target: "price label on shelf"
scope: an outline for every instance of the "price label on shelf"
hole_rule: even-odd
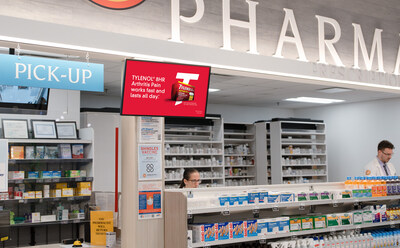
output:
[[[73,201],[74,199],[74,197],[68,197],[67,200],[69,201]]]
[[[62,223],[60,224],[68,224],[68,220],[64,220],[60,222]]]
[[[74,223],[80,223],[82,221],[78,219],[74,219],[73,222]]]
[[[52,179],[44,179],[44,182],[47,183],[51,183],[52,181]]]
[[[279,210],[279,206],[275,205],[274,205],[272,209],[274,212],[278,212]]]
[[[36,183],[43,183],[44,180],[42,179],[38,179],[37,178]]]
[[[226,209],[225,207],[221,213],[223,216],[227,216],[230,215],[230,211],[229,208],[226,207]]]
[[[76,178],[75,180],[76,182],[80,182],[83,181],[83,178],[79,177],[81,178]]]
[[[305,204],[304,203],[300,203],[299,208],[300,211],[304,211],[305,209]]]
[[[52,179],[52,182],[56,182],[54,183],[60,182],[60,179],[58,178]]]
[[[266,244],[267,243],[265,238],[261,238],[259,241],[260,244]]]
[[[23,180],[16,180],[15,183],[18,184],[22,184],[23,182]]]
[[[337,200],[333,200],[332,205],[334,207],[338,207],[338,201]]]
[[[259,206],[255,205],[257,206],[254,206],[252,212],[253,210],[253,214],[257,214],[261,211],[260,210]]]
[[[390,221],[390,228],[396,228],[396,225],[394,221]]]
[[[205,242],[204,247],[211,247],[210,243],[206,243]]]
[[[360,202],[359,199],[355,198],[357,199],[354,199],[354,206],[358,206]]]

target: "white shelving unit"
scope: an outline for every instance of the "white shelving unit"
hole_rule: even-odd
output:
[[[291,183],[310,183],[327,182],[328,174],[326,136],[326,125],[321,121],[302,121],[278,119],[271,122],[271,164],[272,184]]]
[[[255,126],[252,124],[230,123],[224,123],[224,152],[225,182],[226,186],[233,186],[256,185],[256,165],[255,167],[256,139]]]
[[[256,157],[256,163],[257,185],[264,185],[271,184],[271,167],[270,136],[270,123],[267,121],[260,121],[255,123],[256,135],[257,139],[256,140],[256,150],[257,148]]]
[[[38,146],[49,147],[56,147],[61,144],[83,144],[83,158],[31,158],[9,159],[6,164],[8,171],[24,171],[25,173],[33,171],[61,171],[61,177],[53,178],[29,178],[25,175],[25,179],[14,179],[8,178],[8,186],[14,188],[24,186],[26,192],[31,191],[43,191],[43,185],[49,185],[51,189],[55,188],[56,183],[67,183],[69,188],[76,188],[78,182],[92,182],[92,190],[94,181],[94,146],[94,134],[92,128],[79,129],[79,139],[2,139],[0,148],[1,150],[0,154],[7,154],[11,146],[24,146],[24,156],[26,156],[25,150],[27,146],[33,146],[35,150]],[[56,205],[61,204],[67,209],[74,205],[78,205],[80,209],[85,209],[85,205],[90,201],[91,196],[48,197],[41,196],[43,198],[16,199],[0,200],[0,205],[6,210],[14,211],[16,217],[22,217],[26,214],[33,212],[39,212],[43,215],[51,215]],[[74,228],[70,225],[63,227],[66,230],[71,229],[71,231],[81,228],[84,230],[83,225],[90,221],[86,219],[70,219],[48,222],[44,222],[30,223],[28,222],[13,224],[11,228],[19,229],[12,232],[18,236],[11,236],[18,241],[21,236],[29,236],[26,232],[30,228],[43,226],[36,230],[36,235],[30,236],[30,243],[35,244],[36,236],[49,237],[58,235],[57,229],[50,229],[47,225],[55,225],[74,224]],[[66,170],[86,170],[86,176],[76,177],[65,177],[64,174]],[[50,238],[46,238],[46,242],[52,242]],[[7,159],[7,155],[1,158]]]
[[[202,182],[199,187],[213,187],[225,185],[224,175],[223,136],[223,120],[219,117],[208,117],[204,119],[165,118],[165,127],[164,131],[165,135],[165,188],[178,188],[185,168],[195,168],[199,171]]]
[[[196,242],[190,243],[187,237],[189,224],[208,223],[210,224],[232,222],[244,220],[269,219],[285,216],[295,217],[308,216],[316,216],[353,211],[363,205],[378,205],[385,204],[396,206],[400,199],[400,195],[381,197],[347,198],[344,199],[340,198],[321,200],[313,200],[289,202],[267,203],[260,203],[240,205],[229,205],[219,206],[218,197],[222,195],[235,195],[243,192],[266,191],[302,192],[313,191],[341,191],[345,190],[345,185],[341,182],[335,183],[316,183],[296,185],[274,185],[235,187],[226,187],[215,189],[210,188],[206,189],[198,189],[170,190],[165,191],[165,248],[180,247],[212,247],[220,245],[227,245],[234,246],[234,244],[252,242],[258,242],[265,244],[270,240],[275,240],[283,238],[298,237],[317,234],[332,233],[349,230],[359,231],[363,229],[383,227],[397,229],[400,222],[400,220],[389,220],[380,222],[370,223],[330,226],[326,225],[325,228],[273,234],[259,234],[253,237],[235,238],[205,242]]]

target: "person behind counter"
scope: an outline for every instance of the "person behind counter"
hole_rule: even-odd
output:
[[[189,169],[185,169],[181,183],[179,188],[198,188],[199,184],[201,183],[199,171],[193,168],[187,168]]]
[[[382,140],[378,145],[378,153],[376,157],[364,167],[364,174],[367,176],[395,176],[396,174],[396,170],[393,164],[389,162],[391,158],[393,155],[394,145],[390,142],[386,140]]]

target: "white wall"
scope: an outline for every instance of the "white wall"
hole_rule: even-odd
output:
[[[395,155],[392,159],[397,171],[400,172],[400,158],[396,153],[400,148],[400,133],[398,130],[400,127],[400,117],[398,109],[400,109],[400,98],[396,99],[380,100],[375,101],[349,104],[344,104],[329,106],[309,108],[294,111],[296,117],[303,117],[324,120],[327,126],[327,143],[328,155],[329,181],[344,181],[346,176],[361,176],[363,167],[376,156],[377,150],[377,145],[382,139],[386,139],[392,142],[396,146]]]
[[[71,120],[77,122],[77,127],[81,126],[80,125],[80,91],[64,90],[54,89],[50,90],[49,98],[47,115],[36,115],[14,114],[6,114],[0,113],[0,119],[27,119],[29,127],[30,128],[30,120],[35,119],[58,120],[56,119],[65,120]]]
[[[221,114],[225,122],[251,123],[255,121],[262,120],[269,120],[272,118],[279,117],[283,118],[295,116],[293,110],[289,109],[268,108],[245,106],[235,105],[213,104],[208,104],[207,109],[207,114]]]
[[[81,100],[81,107],[84,108],[106,108],[104,107],[111,108],[120,108],[121,102],[121,97],[109,96],[104,96],[85,93],[82,93]]]

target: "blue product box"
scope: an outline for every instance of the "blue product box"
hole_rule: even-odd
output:
[[[223,195],[219,196],[220,207],[221,206],[226,206],[228,205],[230,201],[230,197],[226,195]]]
[[[271,193],[269,194],[268,195],[268,203],[279,203],[280,201],[280,194],[278,193]]]
[[[206,224],[202,225],[204,226],[204,242],[214,241],[216,240],[215,237],[216,233],[215,232],[216,225],[214,224]]]
[[[26,178],[39,178],[39,172],[37,171],[29,171],[28,173],[28,177]]]
[[[229,204],[230,206],[237,205],[238,205],[239,199],[238,201],[238,196],[236,195],[231,195],[229,198]]]
[[[280,202],[294,202],[295,200],[295,194],[293,193],[281,193],[280,198]]]
[[[57,178],[61,177],[61,171],[52,171],[51,174],[52,172],[52,176],[53,178]]]
[[[266,234],[268,231],[268,226],[269,220],[265,219],[259,219],[257,225],[258,226],[257,230],[258,234]]]
[[[259,192],[249,192],[248,195],[248,203],[251,204],[257,203],[259,202],[259,198],[260,198]]]
[[[52,172],[50,171],[42,171],[41,174],[41,178],[52,178]]]
[[[268,198],[268,192],[266,191],[261,191],[259,194],[259,203],[262,203],[267,202]]]
[[[240,205],[247,204],[248,202],[248,196],[246,195],[239,195],[238,198],[238,204]]]
[[[218,240],[224,240],[229,239],[229,222],[226,222],[222,223],[218,223]]]
[[[290,227],[289,221],[289,217],[283,217],[279,218],[279,224],[278,222],[279,228],[279,233],[288,233],[290,230],[289,225]]]
[[[268,234],[275,234],[279,233],[279,220],[273,219],[271,219],[268,223]]]
[[[232,237],[233,239],[240,238],[244,238],[245,236],[245,222],[243,221],[235,221],[237,222],[232,222]]]
[[[257,236],[258,234],[258,229],[257,220],[250,220],[248,221],[247,222],[247,237]]]

